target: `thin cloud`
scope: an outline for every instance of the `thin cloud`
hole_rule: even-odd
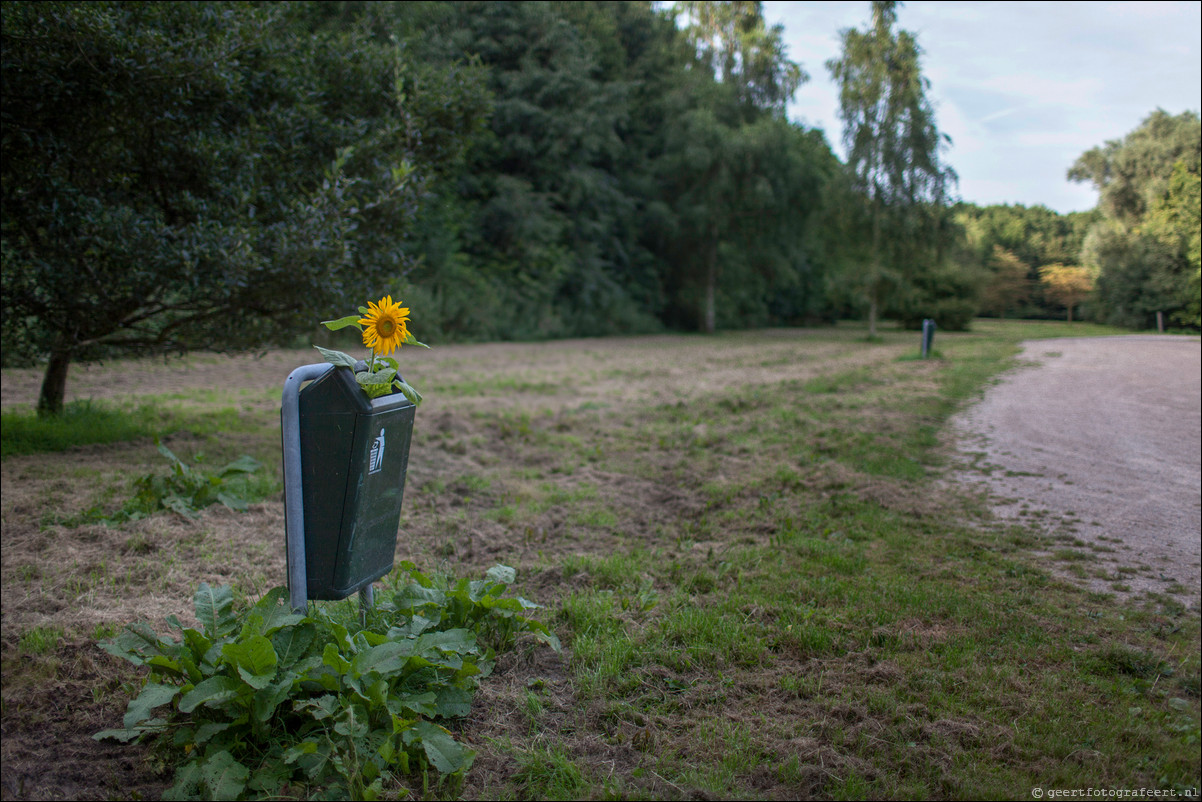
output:
[[[1062,212],[1092,208],[1097,196],[1088,186],[1067,182],[1065,172],[1083,152],[1131,132],[1156,107],[1174,113],[1202,108],[1202,4],[1191,2],[1017,3],[916,1],[899,6],[898,27],[917,33],[939,126],[955,140],[946,157],[960,175],[960,195],[969,202],[1043,204]],[[841,54],[840,30],[865,27],[871,17],[870,2],[764,2],[768,23],[783,23],[790,58],[801,62],[811,76],[790,106],[790,118],[824,131],[838,153],[843,154],[837,92],[824,65]]]

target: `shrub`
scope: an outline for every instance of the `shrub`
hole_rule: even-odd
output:
[[[375,799],[399,775],[417,772],[426,780],[429,769],[460,779],[475,757],[440,722],[467,715],[475,687],[492,670],[496,647],[507,648],[518,632],[528,632],[559,651],[559,642],[545,626],[525,616],[535,605],[523,599],[502,597],[515,575],[507,566],[494,566],[483,579],[440,588],[409,563],[402,563],[406,581],[357,624],[349,602],[298,614],[289,609],[287,589],[276,587],[252,606],[235,614],[231,589],[202,584],[193,599],[201,630],[186,628],[172,615],[166,622],[181,638],[161,637],[145,625],[133,625],[100,646],[110,653],[150,670],[139,695],[130,702],[121,728],[104,731],[93,737],[127,742],[149,740],[176,751],[181,762],[165,799],[230,799],[321,794],[333,798]]]

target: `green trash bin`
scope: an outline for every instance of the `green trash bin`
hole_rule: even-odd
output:
[[[414,405],[400,393],[369,399],[362,391],[348,368],[335,368],[299,391],[299,421],[304,520],[305,570],[308,599],[333,600],[347,598],[392,570],[415,411]]]

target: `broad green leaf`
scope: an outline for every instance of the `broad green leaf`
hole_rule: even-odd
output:
[[[222,750],[208,755],[201,767],[201,780],[206,787],[211,799],[222,800],[236,800],[245,788],[250,772],[227,751]]]
[[[476,753],[456,742],[448,730],[428,721],[420,721],[415,724],[413,731],[420,740],[422,748],[430,762],[440,773],[449,774],[469,768]],[[411,743],[410,739],[406,737],[406,742]]]
[[[320,346],[314,346],[321,354],[326,361],[336,366],[345,367],[354,370],[358,360],[343,352],[324,348]]]
[[[171,702],[179,692],[180,688],[174,685],[165,685],[148,682],[137,697],[129,703],[123,722],[124,727],[128,729],[150,718],[150,713],[154,708]]]
[[[387,703],[389,696],[390,684],[387,679],[382,678],[372,683],[364,689],[364,695],[371,703],[370,710],[382,710],[387,709]]]
[[[351,666],[351,663],[342,657],[337,647],[333,644],[326,644],[323,653],[323,663],[331,668],[335,671],[341,674],[347,673]]]
[[[407,612],[415,608],[429,605],[442,608],[446,600],[446,594],[441,590],[414,583],[410,583],[398,592],[394,597],[393,602],[399,610]]]
[[[390,385],[396,372],[394,368],[386,368],[373,372],[366,371],[357,373],[355,378],[358,383],[362,385]]]
[[[445,687],[438,692],[435,707],[436,715],[445,718],[458,718],[467,716],[470,712],[472,697],[472,693],[462,688],[452,687]]]
[[[505,585],[512,585],[516,578],[516,569],[502,564],[497,564],[490,568],[486,573],[486,578]]]
[[[248,455],[243,455],[220,469],[216,474],[223,479],[235,474],[254,473],[263,467],[261,463]]]
[[[316,630],[312,624],[302,624],[282,627],[271,636],[273,647],[277,655],[279,666],[286,668],[294,664],[306,655],[316,636]]]
[[[426,655],[433,648],[445,653],[458,654],[467,654],[476,651],[477,642],[475,633],[467,629],[459,628],[449,630],[424,634],[414,641],[414,653]]]
[[[199,761],[194,760],[186,763],[176,770],[173,785],[163,793],[162,800],[189,800],[196,799],[201,782],[201,774]]]
[[[229,509],[238,512],[243,512],[247,510],[249,504],[248,500],[230,492],[225,491],[221,491],[216,494],[217,501]]]
[[[388,642],[356,655],[351,664],[351,672],[356,676],[362,676],[373,671],[386,678],[401,671],[409,657],[414,653],[414,641],[389,641]]]
[[[437,715],[436,703],[438,698],[432,691],[394,696],[389,705],[390,712],[397,716],[404,714],[411,716],[427,716],[432,717]]]
[[[243,683],[237,679],[223,675],[217,675],[209,678],[198,684],[179,701],[179,710],[184,713],[190,713],[201,704],[205,704],[211,707],[237,697],[239,690],[243,687]]]
[[[271,684],[255,693],[252,699],[252,713],[257,721],[265,723],[269,721],[275,710],[283,701],[287,699],[292,689],[292,682],[290,678],[285,678],[275,683]]]
[[[198,745],[202,745],[208,742],[214,736],[224,731],[232,726],[230,722],[206,722],[196,729],[193,742]]]
[[[409,401],[415,406],[420,406],[423,399],[422,395],[414,388],[402,380],[398,379],[393,383]]]
[[[158,452],[171,461],[175,467],[176,472],[188,473],[189,469],[175,454],[156,437],[155,441]]]
[[[233,596],[230,586],[221,586],[214,588],[205,583],[201,583],[194,597],[194,607],[196,616],[202,625],[205,634],[211,641],[220,638],[235,630],[237,622],[232,610],[233,606]]]
[[[322,737],[320,742],[306,741],[288,751],[286,759],[291,758],[290,762],[294,762],[303,769],[310,780],[318,780],[326,775],[333,749],[329,740]],[[312,748],[308,747],[312,743]]]
[[[406,336],[403,344],[410,345],[415,345],[424,348],[428,349],[431,347],[426,344],[422,343],[415,339],[411,333],[406,330]]]
[[[323,720],[335,715],[340,708],[341,704],[338,695],[328,694],[315,699],[299,700],[294,702],[293,707],[297,712],[307,712],[316,720]]]
[[[352,326],[362,330],[362,326],[357,322],[364,316],[361,314],[350,315],[334,320],[322,321],[321,324],[331,331],[335,331]]]
[[[293,612],[289,603],[289,593],[286,587],[277,586],[264,595],[256,604],[254,609],[263,616],[263,623],[262,635],[271,636],[278,631],[293,628],[304,620],[304,616]]]
[[[365,710],[357,704],[347,704],[335,721],[334,731],[349,738],[360,739],[367,734],[369,726],[369,718]]]
[[[275,677],[278,658],[270,640],[260,635],[255,635],[241,642],[225,644],[222,649],[223,658],[235,667],[242,678],[247,684],[256,689],[261,689],[267,686]]]
[[[365,393],[371,398],[380,397],[391,393],[393,385],[392,379],[396,372],[390,367],[383,370],[374,372],[361,372],[356,374],[355,378]]]
[[[536,639],[545,643],[553,649],[557,653],[562,653],[562,648],[561,643],[556,635],[549,631],[545,630],[536,630],[533,634]]]
[[[185,518],[196,519],[200,517],[200,512],[190,501],[172,492],[163,498],[162,503],[164,507],[179,514]]]
[[[170,638],[161,638],[145,623],[126,625],[124,630],[111,640],[101,642],[100,646],[109,653],[127,660],[136,665],[142,665],[146,659],[154,654],[162,654],[173,657],[178,651],[178,644]]]
[[[148,732],[157,731],[148,728],[138,727],[125,729],[114,729],[104,730],[96,733],[91,737],[95,740],[115,740],[124,743],[128,743],[133,740],[140,737]]]
[[[185,675],[184,669],[179,662],[164,655],[154,655],[146,661],[146,665],[150,666],[159,671],[175,677],[181,677]]]
[[[387,637],[391,640],[398,640],[419,635],[434,626],[437,622],[427,618],[419,614],[413,614],[405,625],[401,626],[394,626],[388,630]]]
[[[303,756],[313,754],[318,750],[318,743],[311,740],[306,740],[286,750],[284,756],[285,762],[291,764]]]

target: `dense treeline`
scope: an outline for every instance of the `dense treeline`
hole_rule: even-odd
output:
[[[840,163],[825,134],[787,121],[784,108],[809,77],[785,52],[780,29],[765,25],[759,3],[694,0],[667,7],[646,2],[6,3],[3,7],[3,352],[5,365],[50,359],[42,408],[60,406],[68,363],[109,354],[256,347],[312,335],[313,324],[386,292],[404,298],[423,337],[432,341],[531,338],[802,324],[878,315],[912,326],[931,316],[945,329],[964,327],[977,312],[1001,316],[1071,315],[1088,287],[1097,286],[1084,309],[1102,319],[1142,327],[1159,311],[1178,324],[1198,326],[1198,118],[1157,113],[1128,138],[1084,154],[1071,174],[1102,189],[1099,211],[1061,216],[1044,207],[954,204],[954,181],[925,91],[917,40],[895,27],[896,3],[873,2],[868,27],[843,32],[844,56],[824,66],[841,82],[848,164]]]
[[[432,188],[414,239],[423,263],[399,287],[442,336],[483,338],[542,337],[646,331],[662,327],[702,329],[801,321],[834,316],[826,285],[842,254],[822,223],[832,194],[839,191],[840,166],[822,135],[787,123],[783,105],[802,76],[781,54],[778,32],[766,30],[755,4],[746,4],[738,33],[691,34],[646,3],[563,3],[405,3],[395,7],[368,7],[382,33],[399,31],[409,57],[447,67],[471,62],[486,72],[491,108],[488,129],[459,168],[442,176]],[[743,50],[737,69],[717,63],[724,46]]]

